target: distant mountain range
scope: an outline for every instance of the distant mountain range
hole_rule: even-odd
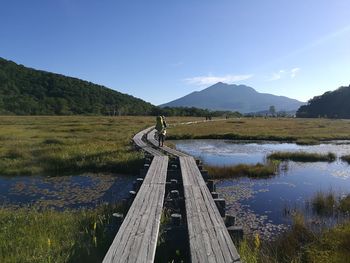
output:
[[[155,106],[142,100],[90,82],[74,78],[52,73],[25,67],[4,59],[0,57],[0,114],[33,115],[63,115],[82,114],[105,115],[113,114],[144,115],[151,114],[156,108]]]
[[[297,112],[297,117],[315,118],[319,117],[338,118],[343,118],[350,119],[350,86],[341,87],[334,91],[329,91],[320,96],[315,96],[313,99],[309,100],[308,104],[301,107],[299,109]]]
[[[276,111],[285,111],[289,112],[298,110],[299,107],[305,104],[303,102],[283,96],[278,96],[265,93],[260,93],[248,86],[231,84],[231,85],[220,82],[201,91],[193,92],[185,96],[170,102],[160,105],[160,107],[194,107],[212,110],[235,111],[243,113],[259,112],[268,110],[270,106],[275,106]]]

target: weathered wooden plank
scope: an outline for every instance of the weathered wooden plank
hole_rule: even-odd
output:
[[[210,216],[212,212],[208,208],[204,198],[203,198],[201,190],[203,190],[199,187],[195,187],[195,189],[194,193],[196,196],[197,203],[200,208],[199,213],[200,213],[200,217],[202,221],[201,224],[203,230],[202,232],[205,239],[207,239],[207,245],[206,249],[208,257],[211,256],[210,260],[208,261],[213,262],[226,262],[223,257],[221,248],[220,247],[219,241],[216,237],[217,237],[214,230],[215,226],[211,220]]]
[[[166,180],[166,177],[163,176],[163,171],[166,170],[167,170],[168,161],[168,157],[164,156],[158,156],[153,158],[152,164],[153,164],[154,161],[154,165],[152,165],[150,167],[148,171],[153,176],[146,176],[144,180],[143,184],[165,184]]]
[[[240,257],[233,243],[217,208],[195,162],[195,160],[191,157],[180,157],[180,163],[183,180],[186,208],[186,214],[188,226],[190,246],[191,262],[240,262]],[[205,254],[205,258],[201,257]]]
[[[104,263],[117,262],[153,262],[155,255],[156,247],[159,231],[160,221],[165,192],[166,175],[167,171],[168,157],[164,156],[156,156],[153,159],[144,181],[130,208],[128,213],[116,236],[103,261]]]
[[[192,199],[190,196],[188,203],[191,203],[191,208],[192,206],[193,212],[191,218],[193,219],[193,223],[195,227],[194,237],[190,243],[191,253],[195,252],[197,258],[199,263],[203,261],[208,262],[213,262],[214,253],[213,253],[209,238],[210,238],[204,225],[203,224],[203,215],[201,209],[201,200],[198,200],[198,193],[195,193],[198,191],[198,187],[194,186],[187,186],[187,192],[189,192],[193,195]]]

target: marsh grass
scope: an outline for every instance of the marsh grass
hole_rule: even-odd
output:
[[[320,143],[318,140],[314,139],[297,139],[295,142],[296,144],[301,145],[316,145]]]
[[[350,135],[348,131],[350,130],[350,121],[346,120],[314,119],[299,119],[275,118],[271,119],[257,118],[243,118],[239,119],[231,119],[218,121],[198,123],[184,126],[169,127],[169,139],[223,139],[246,140],[266,140],[275,141],[294,142],[302,144],[315,144],[322,141],[333,140],[346,140],[350,139]]]
[[[48,144],[48,145],[52,144],[56,145],[60,145],[64,144],[62,140],[55,139],[53,138],[48,138],[50,139],[45,139],[43,142],[43,144]]]
[[[290,229],[286,232],[281,235],[277,240],[271,241],[262,241],[260,247],[256,247],[255,243],[253,238],[246,238],[242,244],[239,248],[240,255],[244,262],[248,263],[269,262],[273,263],[288,262],[304,262],[300,259],[302,258],[303,249],[307,244],[312,242],[315,238],[314,234],[306,227],[304,219],[301,214],[296,214],[293,219],[293,223]]]
[[[5,158],[12,159],[12,160],[15,159],[24,159],[28,157],[29,155],[26,151],[20,150],[22,149],[15,147],[17,148],[13,148],[7,151],[7,152],[4,156]]]
[[[317,153],[299,152],[276,152],[267,156],[268,159],[275,160],[285,161],[288,160],[299,162],[316,162],[321,161],[328,162],[332,162],[336,160],[336,155],[332,153],[322,154]]]
[[[350,222],[348,221],[342,224],[336,226],[330,229],[326,229],[316,232],[310,230],[301,214],[298,214],[294,217],[292,226],[289,230],[281,235],[277,240],[271,241],[262,241],[261,246],[257,249],[253,238],[246,238],[239,247],[239,251],[243,262],[250,263],[308,263],[312,263],[316,262],[325,263],[329,262],[334,263],[347,262],[346,259],[350,258]]]
[[[154,125],[155,117],[131,117],[127,116],[119,117],[55,116],[30,116],[25,117],[11,116],[2,116],[0,120],[0,138],[1,142],[0,151],[0,175],[20,175],[43,174],[57,175],[88,172],[137,173],[142,164],[143,154],[134,150],[131,140],[134,134],[147,127]],[[192,120],[197,118],[167,118],[169,124]]]
[[[330,190],[329,192],[325,192],[321,191],[317,192],[311,199],[311,203],[313,211],[319,215],[328,215],[326,216],[332,215],[335,213],[344,213],[342,214],[350,213],[350,195],[348,195],[344,197],[337,195],[334,191]]]
[[[343,213],[348,213],[349,215],[350,211],[350,195],[348,195],[340,199],[338,206],[338,209]]]
[[[113,233],[110,228],[112,223],[112,212],[123,211],[121,206],[104,205],[92,210],[85,210],[60,212],[52,210],[38,211],[33,208],[23,209],[0,209],[0,262],[4,263],[25,262],[101,262],[113,238]]]
[[[242,177],[244,176],[254,178],[266,178],[274,175],[278,172],[279,162],[277,161],[271,161],[264,165],[259,163],[254,165],[242,164],[235,165],[231,166],[208,166],[210,165],[205,166],[205,169],[208,170],[209,176],[213,179],[227,178]]]
[[[314,211],[318,214],[323,215],[329,215],[333,214],[336,208],[336,204],[337,202],[334,192],[331,191],[327,193],[320,191],[316,193],[316,195],[312,198],[311,202],[313,210]]]
[[[341,159],[346,162],[350,164],[350,155],[344,155],[346,156],[342,156]]]

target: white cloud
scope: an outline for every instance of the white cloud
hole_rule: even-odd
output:
[[[282,75],[281,77],[282,73],[281,75],[282,72],[278,72],[280,73],[273,73],[272,76],[267,80],[269,81],[273,81],[281,79]]]
[[[191,85],[205,86],[212,85],[218,82],[222,82],[230,84],[233,83],[249,79],[253,77],[254,76],[252,74],[240,75],[227,74],[229,75],[221,76],[214,76],[210,75],[206,76],[201,76],[189,78],[184,79],[184,81]]]
[[[293,68],[290,72],[290,76],[291,78],[295,78],[298,73],[299,73],[300,69],[301,68]]]
[[[300,70],[301,69],[297,67],[290,70],[286,70],[282,69],[277,72],[273,72],[271,76],[266,80],[269,81],[274,81],[279,80],[285,77],[289,76],[294,79],[299,72]]]

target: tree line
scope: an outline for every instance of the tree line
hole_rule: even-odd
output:
[[[301,106],[298,110],[296,114],[297,117],[306,118],[343,118],[350,119],[350,86],[341,87],[334,91],[329,91],[320,96],[316,96],[310,100],[309,100],[307,105]]]

